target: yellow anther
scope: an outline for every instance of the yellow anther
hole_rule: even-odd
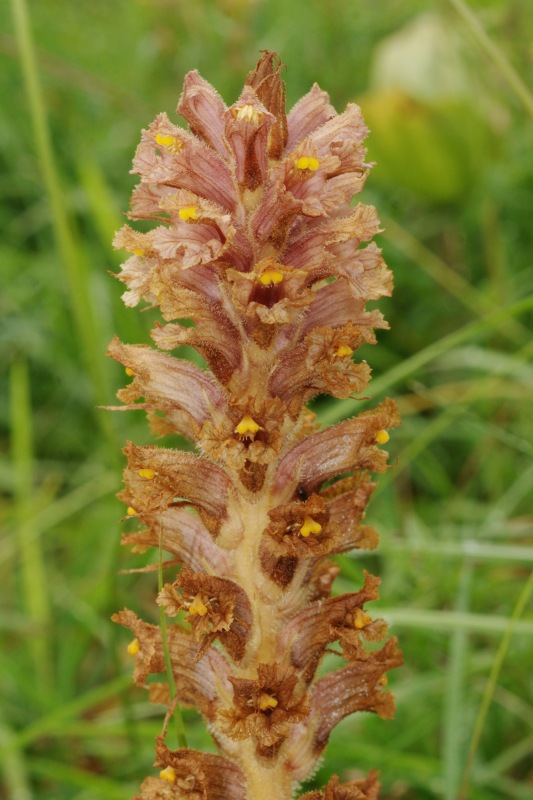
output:
[[[160,778],[169,782],[170,783],[174,783],[176,779],[176,774],[173,768],[169,766],[164,769],[160,771],[159,776]]]
[[[183,221],[187,221],[193,219],[195,220],[198,219],[197,208],[196,206],[186,206],[179,210],[178,214],[180,219]]]
[[[300,534],[305,537],[307,537],[311,534],[317,534],[321,532],[322,526],[316,521],[311,517],[307,516],[304,518],[304,522],[300,529]]]
[[[259,282],[266,286],[278,284],[282,281],[284,277],[282,273],[276,270],[272,269],[268,269],[261,274],[258,278]]]
[[[204,616],[208,613],[208,609],[201,599],[200,595],[197,595],[191,604],[188,609],[189,613],[193,615]]]
[[[137,514],[137,513],[136,509],[130,506],[128,506],[127,511],[128,512],[126,512],[128,516],[133,516]]]
[[[356,608],[354,615],[354,627],[359,630],[367,626],[372,621],[370,616],[360,608]]]
[[[150,468],[142,468],[138,470],[138,475],[142,478],[149,480],[151,480],[155,477],[155,473],[156,474],[154,470]]]
[[[310,156],[300,156],[296,161],[296,167],[300,170],[305,170],[316,171],[319,167],[320,163],[318,159],[314,157]]]
[[[139,640],[136,638],[130,642],[127,647],[127,650],[128,654],[133,656],[137,654],[140,650],[140,645]]]
[[[145,252],[144,249],[138,248],[133,250],[133,253],[138,256],[143,256]]]
[[[387,431],[385,430],[381,430],[376,433],[375,439],[378,444],[385,444],[389,441],[390,437]]]
[[[260,111],[256,109],[251,104],[247,104],[242,106],[234,108],[233,112],[235,116],[238,121],[242,121],[251,122],[255,124],[259,124],[261,122],[263,115]]]
[[[254,435],[261,428],[250,415],[246,413],[243,417],[235,429],[235,433],[241,436],[245,436],[246,434],[250,434]]]
[[[344,357],[351,356],[354,352],[349,346],[345,345],[339,345],[336,355],[339,357]]]
[[[264,711],[270,708],[276,708],[278,705],[278,700],[274,697],[266,693],[262,693],[259,698],[258,703],[260,710]]]
[[[388,679],[386,675],[385,674],[381,676],[382,677],[378,680],[378,684],[382,686],[387,686],[388,684]]]
[[[134,375],[135,374],[134,371],[130,367],[126,367],[125,370],[126,375],[130,377]]]
[[[184,146],[181,140],[175,136],[161,133],[156,134],[156,143],[160,146],[174,153],[178,152]]]

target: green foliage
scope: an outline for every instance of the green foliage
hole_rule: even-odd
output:
[[[145,616],[152,613],[157,574],[116,574],[142,565],[135,555],[118,553],[121,507],[113,496],[120,486],[120,447],[125,441],[148,442],[144,421],[135,414],[111,414],[94,406],[111,403],[124,375],[103,356],[113,332],[128,342],[147,341],[152,316],[123,308],[118,284],[106,273],[120,263],[109,242],[126,209],[133,179],[127,176],[139,132],[160,111],[174,109],[185,72],[196,67],[231,102],[262,47],[278,50],[287,66],[289,104],[317,80],[338,107],[359,99],[370,127],[369,159],[377,162],[362,200],[375,203],[384,221],[383,248],[396,277],[396,292],[384,309],[392,329],[363,354],[374,368],[371,403],[388,393],[397,397],[405,423],[390,442],[394,469],[383,478],[368,517],[383,534],[378,554],[343,559],[339,591],[361,585],[363,566],[382,575],[383,612],[400,636],[407,665],[392,678],[399,709],[393,723],[357,715],[338,727],[315,785],[335,771],[347,778],[359,769],[380,768],[384,798],[503,800],[531,796],[532,709],[527,696],[533,640],[533,621],[524,609],[533,554],[531,508],[531,347],[527,324],[531,316],[531,215],[533,182],[527,68],[533,20],[528,0],[407,1],[346,0],[155,0],[29,1],[27,11],[36,46],[29,39],[22,0],[13,0],[0,37],[0,90],[6,110],[0,136],[2,242],[0,252],[2,280],[0,336],[7,389],[0,395],[2,519],[0,637],[0,755],[6,798],[56,800],[128,797],[151,768],[154,737],[161,725],[161,710],[131,688],[124,636],[107,619],[126,603]],[[361,402],[332,403],[318,399],[315,410],[330,422],[363,406]],[[189,746],[212,747],[199,719],[184,710]],[[460,791],[473,738],[468,788]]]

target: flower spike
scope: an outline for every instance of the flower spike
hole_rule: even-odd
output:
[[[135,800],[186,798],[197,800],[290,800],[298,784],[315,770],[333,727],[347,715],[365,709],[388,719],[395,709],[385,673],[401,664],[401,655],[383,620],[374,617],[367,605],[378,598],[379,579],[364,572],[358,590],[332,597],[332,584],[339,570],[331,555],[378,546],[378,533],[362,521],[375,484],[370,474],[387,470],[389,430],[401,423],[392,399],[323,430],[306,404],[320,392],[340,399],[361,395],[370,379],[370,367],[357,357],[360,345],[376,343],[374,329],[388,327],[379,310],[366,310],[366,303],[391,294],[392,278],[373,239],[381,227],[374,207],[351,201],[364,185],[369,169],[363,144],[367,131],[359,108],[352,103],[339,115],[317,84],[286,114],[282,61],[267,49],[247,78],[240,96],[230,107],[196,71],[187,74],[177,109],[190,129],[179,128],[163,113],[144,131],[132,165],[141,182],[133,192],[129,219],[143,221],[143,233],[126,224],[116,235],[115,245],[129,253],[118,277],[127,287],[123,299],[130,308],[143,302],[159,310],[151,347],[111,341],[108,354],[125,367],[128,381],[117,394],[124,410],[143,409],[156,436],[179,435],[194,443],[196,453],[166,447],[126,444],[125,486],[120,494],[130,526],[121,541],[138,553],[160,547],[172,556],[156,601],[169,619],[165,632],[125,608],[112,618],[134,634],[126,648],[134,663],[134,681],[170,709],[157,742],[155,772],[145,779]],[[165,743],[168,722],[177,704],[196,707],[204,717],[219,749],[218,756],[183,748],[173,751]],[[379,784],[373,771],[366,779],[341,783],[335,775],[323,789],[304,794],[302,800],[378,800]],[[333,646],[346,665],[318,678],[322,657]],[[172,352],[187,344],[202,358],[201,367]]]

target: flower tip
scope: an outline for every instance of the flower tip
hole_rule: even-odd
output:
[[[261,711],[265,711],[271,708],[276,708],[278,705],[278,700],[274,697],[266,693],[262,693],[259,698],[258,704]]]
[[[358,630],[360,630],[367,626],[371,621],[371,617],[365,612],[361,609],[357,608],[354,615],[354,627]]]
[[[345,345],[339,345],[336,354],[339,357],[345,357],[350,356],[352,355],[354,351],[349,346]]]
[[[137,654],[140,650],[140,645],[139,640],[136,638],[130,642],[127,646],[127,650],[128,654],[133,656]]]
[[[300,534],[305,537],[307,537],[311,534],[317,534],[321,532],[322,528],[321,524],[314,520],[312,517],[307,516],[304,518],[304,522],[300,529]]]
[[[246,413],[243,417],[239,423],[236,427],[234,432],[241,436],[245,436],[249,434],[255,435],[260,428],[260,427],[250,415]]]
[[[376,433],[375,439],[378,444],[385,444],[389,441],[390,437],[390,436],[386,430],[381,430]]]
[[[237,121],[241,122],[243,121],[252,123],[258,125],[262,121],[263,113],[256,109],[250,103],[233,108],[233,113]]]
[[[264,272],[258,277],[259,282],[266,286],[276,285],[283,281],[283,273],[273,269],[269,269]]]
[[[159,776],[162,779],[171,783],[175,783],[176,777],[175,770],[170,766],[160,771]]]
[[[207,614],[208,610],[207,606],[203,602],[200,596],[201,595],[197,595],[191,604],[188,609],[189,614],[201,616],[203,617]]]
[[[308,170],[313,172],[318,170],[320,164],[319,160],[315,157],[309,156],[300,156],[296,161],[296,166],[300,171]]]
[[[184,145],[182,141],[178,137],[171,135],[164,134],[160,132],[156,134],[156,144],[160,147],[174,154],[178,153],[182,149]]]
[[[198,219],[197,206],[187,206],[179,210],[178,214],[179,218],[183,221],[195,220]]]
[[[138,470],[138,475],[142,478],[147,480],[151,480],[155,477],[155,473],[156,474],[154,470],[150,468],[142,468]]]

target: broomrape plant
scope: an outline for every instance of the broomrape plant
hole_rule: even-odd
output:
[[[339,116],[317,84],[287,114],[278,56],[266,50],[248,77],[239,100],[230,108],[197,72],[188,73],[177,110],[190,126],[187,132],[161,113],[143,134],[133,162],[141,181],[133,193],[129,218],[157,223],[145,234],[124,225],[114,243],[132,254],[122,267],[126,306],[135,306],[143,299],[160,310],[163,321],[151,332],[158,349],[112,341],[109,352],[134,380],[117,394],[127,408],[144,408],[155,435],[180,434],[195,442],[200,454],[153,446],[126,445],[125,487],[119,496],[142,527],[122,540],[136,550],[162,547],[181,568],[174,582],[163,586],[156,600],[163,610],[162,627],[147,623],[127,608],[113,617],[135,634],[127,650],[135,657],[134,682],[148,689],[151,701],[168,704],[168,713],[156,746],[159,775],[146,778],[136,799],[237,800],[285,800],[315,769],[334,726],[347,715],[364,710],[391,718],[395,705],[386,685],[386,672],[402,663],[394,637],[376,646],[386,636],[386,624],[365,611],[365,603],[377,599],[379,579],[366,573],[360,591],[331,597],[331,588],[339,569],[330,556],[357,548],[375,549],[379,535],[362,521],[375,484],[368,473],[386,470],[388,429],[400,423],[393,400],[322,431],[306,404],[319,393],[343,399],[363,391],[370,378],[369,366],[352,358],[359,345],[376,342],[373,329],[387,327],[379,310],[365,311],[365,303],[391,293],[391,277],[372,238],[380,229],[374,207],[350,202],[362,188],[369,168],[362,143],[367,133],[359,107],[351,103]],[[205,718],[220,755],[165,746],[167,725],[178,704],[196,707]],[[305,800],[376,800],[379,788],[375,772],[364,779],[341,784],[334,776],[324,790],[304,794]],[[319,678],[316,670],[334,642],[347,664]],[[164,352],[190,344],[206,360],[206,369]],[[166,679],[149,683],[149,676],[166,672]],[[165,618],[179,616],[181,621],[167,627]]]

